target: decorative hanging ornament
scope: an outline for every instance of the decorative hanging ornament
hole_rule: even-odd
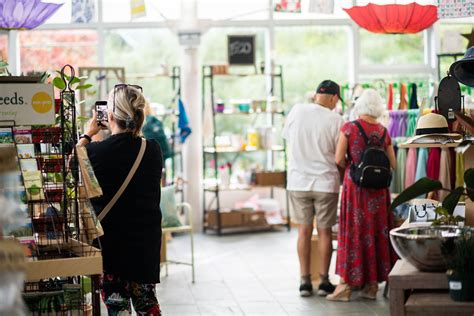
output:
[[[373,33],[396,34],[408,34],[417,33],[428,28],[438,20],[437,13],[437,7],[434,5],[420,5],[414,2],[409,4],[393,4],[381,5],[370,3],[365,6],[355,6],[348,9],[344,9],[354,21],[361,27]]]
[[[470,34],[461,34],[462,36],[468,40],[467,50],[468,48],[469,50],[469,48],[474,46],[474,28],[473,28]]]
[[[10,30],[33,29],[44,23],[48,19],[62,6],[62,4],[48,3],[41,2],[40,0],[0,0],[0,29],[6,30]]]

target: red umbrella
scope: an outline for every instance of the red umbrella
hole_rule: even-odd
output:
[[[420,5],[416,3],[404,4],[397,4],[379,5],[370,3],[365,6],[355,6],[348,9],[344,9],[355,22],[361,27],[371,32],[378,33],[392,34],[407,33],[417,33],[429,27],[438,20],[437,13],[437,7],[434,5]]]

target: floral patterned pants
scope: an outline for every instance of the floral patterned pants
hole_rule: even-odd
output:
[[[110,273],[104,272],[101,282],[102,298],[107,308],[109,316],[114,316],[131,315],[131,302],[137,314],[138,315],[162,316],[161,315],[160,307],[156,295],[155,284],[140,284],[135,282],[123,280],[119,277]]]

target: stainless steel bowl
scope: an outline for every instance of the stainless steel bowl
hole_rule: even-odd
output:
[[[421,271],[444,271],[447,269],[445,259],[442,253],[442,245],[452,239],[456,239],[460,234],[460,229],[456,226],[424,226],[422,227],[402,227],[394,229],[390,231],[390,238],[393,246],[398,255],[409,262]]]

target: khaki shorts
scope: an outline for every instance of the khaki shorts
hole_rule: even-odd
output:
[[[337,215],[338,199],[339,193],[329,193],[310,191],[289,191],[289,196],[291,204],[290,208],[291,212],[292,221],[297,224],[303,224],[312,225],[315,215],[318,228],[330,228],[336,224]]]

